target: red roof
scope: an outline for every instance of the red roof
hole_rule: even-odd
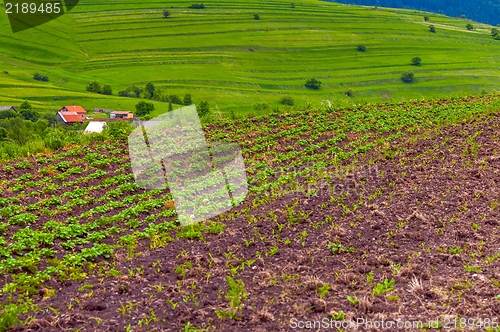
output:
[[[62,110],[61,108],[61,111],[65,108],[68,110],[64,112],[71,112],[82,113],[86,114],[87,112],[83,107],[79,106],[64,106]]]
[[[58,112],[58,113],[61,117],[65,123],[73,123],[77,122],[82,123],[83,121],[82,116],[75,112]]]

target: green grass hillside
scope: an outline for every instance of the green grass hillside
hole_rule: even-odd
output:
[[[66,104],[79,104],[87,108],[98,107],[133,110],[138,100],[116,96],[131,83],[142,86],[151,81],[171,94],[191,94],[195,103],[206,99],[215,110],[228,114],[232,109],[238,114],[260,113],[252,109],[256,103],[266,103],[274,110],[283,96],[291,96],[297,105],[318,105],[325,99],[337,104],[349,99],[344,92],[353,88],[355,102],[379,100],[383,98],[404,99],[497,90],[500,85],[500,42],[490,36],[491,26],[477,23],[475,31],[467,31],[462,20],[431,14],[430,22],[424,22],[422,12],[353,6],[306,0],[291,5],[290,0],[258,2],[235,0],[204,3],[206,9],[189,9],[190,1],[107,1],[83,0],[74,10],[58,19],[36,28],[12,34],[6,14],[0,15],[0,105],[9,104],[19,105],[25,99],[41,110],[52,110]],[[85,85],[90,79],[113,85],[114,97],[85,92]],[[319,90],[309,90],[304,87],[305,80],[314,77],[323,83]],[[400,80],[401,72],[414,71],[415,82],[407,84]],[[39,82],[32,79],[34,72],[50,77],[50,82]],[[422,66],[411,66],[411,59],[417,56],[422,59]],[[157,102],[158,112],[167,111],[168,105]],[[367,45],[366,52],[357,51],[357,44]],[[172,12],[169,18],[162,18],[164,8]],[[429,33],[429,24],[436,26],[436,33]],[[254,19],[254,14],[260,14],[260,20]]]

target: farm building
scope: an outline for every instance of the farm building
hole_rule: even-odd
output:
[[[92,133],[101,133],[104,129],[106,125],[106,122],[100,121],[96,121],[94,122],[89,122],[89,123],[84,131],[85,134]]]
[[[66,124],[83,123],[85,118],[81,115],[75,112],[59,112],[56,114],[56,118],[58,122],[61,122]]]
[[[15,106],[0,106],[0,111],[4,111],[9,110],[16,112],[18,111],[13,107]]]
[[[133,113],[132,112],[124,111],[112,111],[110,114],[110,118],[113,119],[128,119],[132,120],[134,117]]]
[[[60,109],[60,110],[56,115],[57,121],[62,122],[66,124],[82,123],[86,118],[87,111],[80,106],[65,106]]]
[[[59,112],[73,112],[83,116],[83,118],[84,120],[87,113],[87,112],[83,107],[79,106],[63,106],[65,107],[61,108]]]

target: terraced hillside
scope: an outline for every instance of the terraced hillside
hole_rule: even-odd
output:
[[[500,83],[500,42],[490,36],[490,26],[477,23],[475,31],[467,31],[463,21],[432,14],[429,22],[425,22],[421,12],[352,6],[308,0],[292,4],[288,1],[249,2],[240,0],[205,3],[205,9],[189,9],[190,1],[107,1],[83,0],[74,10],[57,20],[24,32],[11,34],[6,15],[0,15],[0,104],[20,104],[25,98],[44,110],[58,109],[64,104],[80,104],[89,109],[96,107],[133,110],[138,100],[118,97],[117,93],[131,83],[142,86],[150,81],[170,94],[192,94],[195,104],[207,99],[217,115],[219,110],[225,117],[232,109],[237,114],[264,113],[281,106],[280,101],[284,96],[291,96],[297,105],[319,105],[323,99],[336,103],[352,103],[345,93],[352,89],[354,101],[424,97],[497,90]],[[114,87],[114,97],[85,92],[85,85],[93,79]],[[318,78],[322,83],[320,90],[309,90],[303,86],[308,78]],[[404,84],[400,78],[404,71],[414,71],[415,83]],[[35,72],[48,76],[50,82],[36,82],[32,78]],[[412,66],[412,57],[422,58],[422,66]],[[167,111],[165,104],[157,103],[158,112]],[[366,44],[366,52],[357,51],[358,44]],[[170,10],[171,16],[163,19],[163,10]],[[436,33],[429,32],[429,24],[436,26]]]
[[[332,323],[358,319],[417,322],[413,330],[457,325],[478,330],[498,331],[500,280],[498,273],[500,250],[498,246],[500,94],[368,105],[345,108],[332,107],[246,119],[208,127],[206,133],[210,141],[221,140],[240,144],[245,158],[250,194],[240,206],[204,223],[180,228],[168,190],[140,190],[133,181],[125,142],[105,142],[87,146],[69,146],[55,154],[18,161],[2,166],[0,184],[0,329],[30,330],[149,331],[289,330],[306,321],[326,319]]]

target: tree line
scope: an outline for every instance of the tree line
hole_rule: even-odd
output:
[[[468,0],[336,0],[335,2],[358,5],[387,7],[413,9],[439,13],[454,17],[468,18],[476,21],[494,25],[500,24],[500,5],[499,1],[481,0],[472,1]]]

